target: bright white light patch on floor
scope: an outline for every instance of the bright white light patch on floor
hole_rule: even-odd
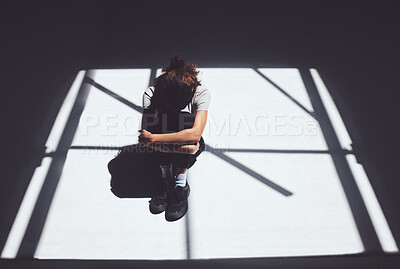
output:
[[[136,143],[142,116],[140,112],[129,106],[131,104],[140,108],[142,104],[142,98],[143,92],[148,86],[150,75],[150,69],[118,70],[97,70],[93,80],[113,93],[106,93],[94,86],[91,87],[87,101],[79,122],[79,126],[74,138],[72,145],[111,147],[118,147],[130,144]],[[119,101],[124,100],[126,103]]]
[[[95,151],[71,150],[68,154],[63,173],[53,200],[44,230],[35,254],[35,258],[59,259],[186,259],[184,220],[171,223],[166,222],[163,214],[153,215],[149,212],[148,205],[149,198],[125,199],[120,199],[113,195],[110,189],[110,175],[107,169],[107,162],[116,155],[116,151]]]
[[[393,236],[386,219],[371,185],[368,178],[362,165],[358,163],[354,155],[347,155],[346,158],[348,162],[355,179],[357,185],[360,191],[363,200],[368,212],[382,248],[386,252],[397,252],[399,251]]]
[[[150,69],[130,69],[128,70],[96,70],[94,78],[95,82],[106,88],[111,93],[106,93],[94,86],[91,86],[85,107],[80,119],[79,125],[73,141],[72,145],[88,146],[117,147],[135,143],[137,142],[138,131],[141,126],[141,113],[130,106],[131,105],[139,109],[142,104],[142,96],[149,83]]]
[[[286,197],[227,162],[210,153],[206,152],[199,156],[198,162],[189,173],[192,186],[192,193],[190,209],[191,237],[192,258],[228,258],[251,257],[302,256],[359,253],[364,249],[331,157],[327,154],[243,153],[226,153],[226,155],[258,173],[293,192],[292,196]]]
[[[311,150],[327,150],[327,146],[318,122],[310,115],[295,103],[284,95],[274,86],[263,77],[252,69],[248,68],[200,68],[203,85],[211,91],[211,101],[208,115],[208,123],[203,133],[204,138],[211,147],[218,148],[265,149],[283,150],[287,149],[296,150],[306,149]],[[284,86],[301,83],[293,69],[281,69],[278,82]],[[306,94],[304,86],[296,86],[297,91],[287,90],[298,97],[301,102]]]
[[[274,83],[276,84],[289,95],[301,104],[310,111],[314,111],[300,74],[298,69],[294,68],[285,68],[283,73],[281,68],[259,68],[258,71],[259,71]]]
[[[53,158],[47,157],[43,158],[41,166],[37,167],[35,170],[26,192],[15,219],[13,225],[9,234],[1,255],[1,258],[15,258],[17,254],[26,229],[35,206],[38,197],[41,190],[49,168]]]
[[[313,78],[323,104],[327,112],[329,118],[333,126],[339,142],[343,149],[352,150],[351,146],[352,142],[344,123],[336,106],[329,92],[319,74],[317,70],[313,69],[310,69],[310,72]]]
[[[147,88],[149,82],[151,69],[101,69],[96,71],[95,75],[93,78],[96,82],[127,100],[133,102],[137,105],[141,106],[141,101],[139,104],[137,100],[141,100],[143,92],[142,91]]]
[[[140,129],[141,117],[141,113],[113,98],[109,95],[101,91],[95,87],[91,85],[86,105],[81,115],[78,127],[73,140],[72,147],[77,145],[84,146],[119,147],[137,142],[138,130]]]
[[[70,114],[73,107],[80,88],[85,75],[86,71],[80,71],[77,76],[72,85],[61,107],[57,116],[46,143],[46,153],[52,152],[56,150],[60,139],[62,134],[64,130]]]

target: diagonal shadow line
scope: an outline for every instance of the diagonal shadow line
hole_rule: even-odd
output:
[[[41,189],[31,216],[17,254],[17,258],[33,258],[43,231],[49,210],[64,167],[68,151],[73,140],[76,130],[78,126],[80,117],[85,106],[90,89],[87,77],[85,77],[84,81],[83,81],[70,114],[67,122],[65,126],[51,164],[47,173],[45,180]],[[87,71],[86,76],[92,76],[92,71]]]
[[[347,161],[344,155],[337,155],[333,154],[331,156],[337,173],[352,213],[363,245],[366,252],[382,252],[382,248],[363,200],[359,189],[356,183]],[[306,89],[315,111],[323,120],[319,121],[324,138],[329,149],[341,147],[335,132],[334,128],[329,118],[316,86],[309,70],[301,68],[299,70]]]
[[[284,90],[280,87],[274,82],[265,75],[255,68],[252,69],[256,72],[271,84],[283,94],[287,97],[304,111],[312,117],[317,120],[316,113],[310,111],[306,108],[300,103],[296,100],[289,94]]]
[[[230,157],[226,155],[222,152],[210,146],[206,145],[206,146],[205,150],[211,153],[225,161],[236,167],[251,176],[270,187],[285,196],[290,196],[294,194],[268,179],[251,169]]]
[[[92,79],[89,78],[88,80],[90,84],[94,86],[96,88],[109,95],[115,99],[130,107],[140,113],[144,112],[143,111],[142,107],[135,104],[126,99],[119,95],[108,89],[96,82]]]

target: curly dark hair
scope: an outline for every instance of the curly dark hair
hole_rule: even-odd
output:
[[[155,88],[155,92],[152,98],[152,106],[161,109],[178,111],[186,107],[191,102],[196,88],[201,84],[197,77],[199,72],[195,64],[186,64],[183,57],[180,55],[175,55],[170,59],[170,63],[162,69],[162,74],[156,78],[154,80],[152,84]]]

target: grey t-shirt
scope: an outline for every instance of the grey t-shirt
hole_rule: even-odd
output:
[[[207,88],[203,87],[205,86],[199,85],[196,89],[193,97],[191,102],[182,110],[180,111],[185,111],[195,115],[197,111],[204,110],[208,110],[211,98],[211,95]],[[147,109],[150,106],[151,102],[151,98],[153,95],[155,90],[154,86],[150,86],[152,87],[147,88],[145,92],[143,94],[142,103],[143,109]]]

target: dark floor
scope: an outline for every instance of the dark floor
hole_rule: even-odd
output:
[[[0,191],[0,247],[3,247],[22,198],[37,162],[41,160],[46,139],[59,108],[78,70],[93,68],[118,68],[157,67],[165,65],[172,53],[181,52],[188,61],[195,62],[201,67],[314,67],[319,71],[335,100],[354,143],[353,147],[358,153],[357,159],[363,163],[397,242],[400,242],[400,213],[397,207],[400,203],[399,188],[400,184],[398,124],[398,85],[400,37],[398,31],[400,24],[400,1],[322,1],[280,1],[246,1],[242,2],[222,1],[209,2],[169,1],[66,1],[62,4],[49,2],[12,2],[3,3],[0,11],[1,29],[2,97],[1,112],[3,116],[2,139],[6,144],[2,156],[3,170]],[[329,258],[332,263],[338,259],[345,265],[352,262],[356,265],[363,264],[383,268],[396,268],[399,264],[398,256],[390,257]],[[295,268],[278,259],[265,263],[274,267]],[[12,262],[0,261],[0,268],[18,266],[25,262]],[[321,260],[311,258],[302,262],[318,265]],[[65,267],[76,267],[73,263],[66,262]],[[370,258],[377,263],[367,263]],[[247,265],[245,261],[236,265]]]
[[[33,260],[35,261],[19,260],[14,261],[6,260],[0,260],[0,268],[30,268],[34,269],[39,268],[58,268],[62,269],[67,268],[83,269],[100,268],[141,268],[145,269],[152,268],[189,268],[193,269],[202,268],[230,268],[234,269],[241,268],[297,268],[318,269],[322,268],[326,269],[337,268],[367,269],[378,268],[397,268],[400,261],[399,255],[382,257],[378,256],[354,256],[331,257],[320,257],[264,258],[236,259],[203,260],[157,261],[150,261],[140,260],[136,261],[100,260],[83,261],[69,260]]]

